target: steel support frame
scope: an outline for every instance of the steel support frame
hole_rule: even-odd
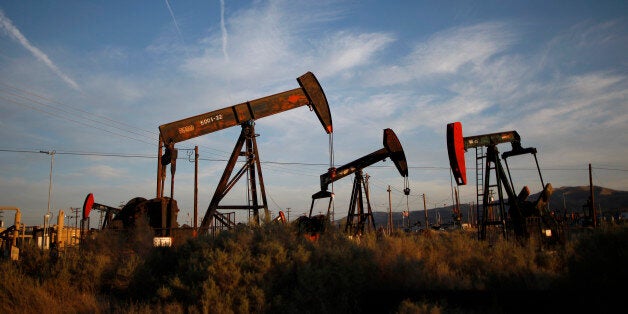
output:
[[[366,226],[371,226],[375,230],[374,220],[373,218],[368,187],[365,183],[364,175],[363,175],[362,170],[357,170],[355,174],[350,203],[349,210],[345,226],[345,232],[349,234],[358,235],[362,235]],[[367,208],[367,213],[364,212],[364,198],[366,198]],[[353,220],[357,218],[357,222],[355,224]]]
[[[235,145],[227,165],[219,182],[200,226],[201,233],[205,233],[209,228],[213,220],[218,209],[244,209],[253,210],[254,216],[254,222],[259,225],[259,209],[263,208],[268,217],[268,211],[267,202],[260,160],[256,141],[256,137],[253,120],[248,123],[242,124],[242,129],[239,137]],[[244,205],[231,205],[219,206],[222,200],[245,173],[248,173],[248,182],[251,199],[251,203]],[[240,156],[244,156],[246,161],[242,168],[231,178],[236,162]],[[258,193],[258,183],[256,178],[259,178],[259,192],[263,203],[259,204]],[[243,147],[246,149],[242,152]]]
[[[525,237],[526,233],[525,221],[518,203],[518,197],[514,192],[513,188],[510,183],[509,178],[501,164],[499,153],[495,145],[489,145],[487,150],[484,183],[484,191],[482,205],[482,218],[479,230],[480,233],[479,238],[486,241],[486,228],[490,225],[501,225],[503,229],[502,235],[507,239],[506,226],[507,228],[506,220],[509,216],[516,237]],[[497,187],[499,211],[500,220],[489,220],[488,209],[496,203],[489,200],[489,191],[492,186]],[[491,169],[495,170],[495,184],[491,185],[490,178]],[[504,190],[508,199],[508,212],[505,211]]]

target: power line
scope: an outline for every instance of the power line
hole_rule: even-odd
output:
[[[134,140],[148,144],[153,145],[153,143],[136,138],[117,133],[110,130],[80,121],[52,112],[47,111],[28,104],[23,103],[10,99],[0,96],[0,98],[12,103],[22,106],[28,107],[34,110],[65,120],[69,121],[86,126],[92,128],[98,129],[105,132],[122,137]]]
[[[53,111],[58,111],[86,120],[120,131],[137,135],[155,142],[155,136],[159,136],[159,132],[150,131],[119,121],[100,115],[91,113],[81,109],[29,91],[25,90],[0,81],[0,84],[14,91],[0,90],[0,91],[12,97],[16,97],[24,101],[31,102],[42,107],[46,107],[53,112],[47,111],[37,107],[32,104],[28,104],[4,97],[3,99],[18,105],[27,107],[33,110],[37,111],[86,126],[99,129],[109,133],[145,143],[149,142],[140,139],[113,132],[109,130],[97,127],[90,124],[86,124],[59,114]],[[209,154],[225,157],[230,153],[217,149],[202,145],[197,145]],[[65,107],[84,114],[80,115],[57,106]],[[98,117],[100,120],[87,117],[85,115]],[[141,131],[148,134],[141,134],[135,131]],[[111,123],[100,121],[105,120]],[[22,94],[14,92],[17,91]],[[59,106],[51,105],[54,104]]]
[[[137,158],[147,158],[154,159],[158,157],[153,155],[139,154],[125,154],[117,153],[95,152],[67,151],[56,151],[56,154],[61,155],[95,156],[106,157]],[[261,161],[261,163],[269,165],[275,165],[282,169],[280,166],[315,166],[319,167],[328,166],[327,164],[323,163],[291,162],[271,161]],[[10,149],[4,149],[0,148],[0,152],[25,153],[40,153],[40,150]],[[543,171],[588,171],[588,169],[578,168],[544,168]],[[409,166],[410,169],[430,169],[449,170],[449,167],[435,167],[413,166]],[[603,167],[592,167],[592,169],[599,170],[619,171],[626,172],[628,169],[611,168]],[[216,162],[225,162],[229,159],[202,158],[198,160]],[[537,171],[537,168],[511,168],[511,170],[524,171]],[[392,168],[395,166],[369,166],[372,168]],[[187,160],[187,157],[181,156],[178,160]],[[398,192],[403,193],[401,190],[394,188]],[[475,170],[475,168],[466,168],[468,169]]]
[[[614,168],[598,167],[592,167],[592,169],[597,170],[601,170],[618,171],[627,172],[628,170],[628,169],[620,169]]]
[[[105,116],[97,114],[91,113],[82,109],[66,104],[60,102],[55,100],[32,92],[7,84],[3,82],[0,82],[0,85],[3,85],[13,89],[30,96],[55,104],[61,106],[66,107],[84,114],[94,116],[112,123],[127,127],[133,130],[137,130],[142,131],[152,136],[158,135],[157,132],[145,130],[129,124],[109,118]],[[68,113],[77,115],[71,112],[27,97],[22,95],[18,95],[9,91],[8,93],[16,97],[17,97],[48,107]],[[103,124],[102,122],[94,119],[86,118],[89,120],[94,122]],[[135,132],[126,130],[130,133],[134,133],[138,135],[145,136]]]

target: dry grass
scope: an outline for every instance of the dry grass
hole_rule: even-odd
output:
[[[297,236],[295,228],[269,224],[265,227],[224,233],[215,238],[203,237],[192,239],[174,248],[152,248],[147,231],[141,229],[131,234],[105,232],[75,252],[68,251],[56,262],[36,248],[24,249],[21,262],[0,261],[0,313],[29,313],[310,313],[469,313],[538,311],[539,302],[549,302],[548,310],[595,305],[598,311],[605,305],[603,297],[583,299],[564,305],[561,300],[566,294],[577,297],[607,292],[609,285],[622,285],[628,276],[625,266],[628,261],[628,230],[620,227],[583,234],[560,250],[542,251],[508,242],[498,242],[491,246],[475,239],[475,235],[461,232],[435,232],[425,235],[399,233],[389,237],[366,236],[359,239],[350,239],[330,228],[316,243]]]

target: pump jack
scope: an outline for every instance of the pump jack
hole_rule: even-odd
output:
[[[214,218],[225,225],[233,225],[233,222],[227,220],[216,210],[223,209],[236,209],[253,210],[255,223],[259,224],[259,209],[264,209],[268,218],[268,210],[259,155],[256,140],[254,121],[261,118],[306,105],[314,111],[327,134],[333,133],[331,114],[326,97],[317,79],[310,71],[297,78],[299,88],[202,114],[192,117],[161,125],[158,154],[162,158],[158,158],[157,187],[157,198],[163,198],[164,191],[165,169],[167,165],[171,164],[171,195],[172,199],[177,151],[174,147],[176,143],[237,125],[241,126],[242,130],[202,221],[200,228],[202,233],[207,232]],[[252,204],[242,205],[220,205],[221,201],[245,173],[248,173],[248,182]],[[230,179],[232,173],[239,156],[244,156],[246,161],[243,167]],[[261,197],[261,205],[257,197],[257,176],[259,176],[259,189]],[[166,149],[162,157],[162,148]]]
[[[369,193],[362,170],[367,167],[377,162],[390,158],[393,162],[401,175],[404,179],[404,194],[409,195],[410,191],[408,184],[408,169],[404,151],[394,131],[388,128],[383,131],[383,148],[378,150],[337,168],[333,167],[320,176],[320,181],[321,191],[312,195],[312,200],[309,217],[312,218],[312,210],[316,199],[326,198],[330,198],[328,213],[331,206],[333,195],[328,189],[328,185],[351,174],[355,173],[349,210],[345,227],[345,232],[351,234],[358,235],[364,232],[365,225],[369,225],[375,228],[371,209]],[[366,198],[367,208],[367,213],[364,212],[364,198]]]
[[[476,148],[476,178],[478,201],[482,196],[482,212],[478,206],[478,236],[480,240],[486,240],[487,234],[487,228],[497,227],[505,238],[507,238],[507,217],[509,217],[515,236],[519,241],[527,239],[531,236],[536,223],[540,232],[545,231],[545,236],[550,236],[555,239],[562,237],[562,231],[558,223],[550,214],[547,209],[550,197],[553,191],[551,184],[544,184],[536,155],[537,151],[534,147],[525,148],[521,147],[521,139],[517,131],[511,131],[464,137],[462,133],[462,124],[458,122],[447,124],[447,143],[450,165],[457,185],[466,185],[467,181],[464,154],[469,148]],[[514,191],[514,187],[506,158],[525,154],[533,154],[543,190],[536,201],[526,201],[531,191],[525,185],[517,196]],[[506,165],[507,174],[502,166],[497,145],[503,143],[510,143],[513,149],[503,153],[502,158]],[[497,188],[498,200],[491,200],[492,188]],[[491,169],[495,174],[495,183],[491,184]],[[505,190],[507,199],[508,210],[506,213],[506,202],[503,194]],[[484,156],[483,152],[484,148],[488,149]],[[497,207],[497,214],[493,211]]]

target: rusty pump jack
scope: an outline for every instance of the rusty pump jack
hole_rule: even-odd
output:
[[[158,166],[157,183],[157,197],[163,197],[166,164],[171,164],[171,198],[173,189],[177,150],[174,148],[174,144],[182,141],[238,125],[242,128],[240,135],[202,221],[200,228],[202,232],[207,232],[214,218],[219,220],[226,225],[231,224],[217,213],[217,209],[240,209],[253,210],[255,222],[259,225],[259,209],[264,209],[267,215],[268,210],[258,150],[255,136],[254,121],[261,118],[306,105],[314,111],[327,134],[333,133],[331,114],[326,97],[317,79],[310,71],[297,78],[300,87],[295,89],[202,114],[159,126],[160,133]],[[252,204],[242,205],[219,205],[221,201],[246,172],[249,178],[250,195],[252,199]],[[232,173],[239,156],[244,156],[246,161],[243,167],[230,179]],[[259,184],[262,203],[258,202],[257,193],[256,170],[259,177]],[[165,147],[165,154],[161,155],[162,147]]]
[[[451,169],[457,185],[466,185],[467,181],[464,153],[470,148],[476,148],[476,176],[478,203],[481,195],[482,199],[482,211],[478,210],[478,239],[486,240],[488,227],[497,226],[505,238],[507,238],[507,217],[509,217],[515,235],[518,240],[523,240],[529,238],[533,227],[530,222],[541,220],[547,230],[544,235],[558,237],[561,233],[555,220],[548,212],[546,208],[553,190],[550,183],[544,184],[536,155],[537,151],[534,147],[525,148],[521,147],[521,139],[517,131],[510,131],[463,137],[462,132],[462,124],[458,122],[447,124],[447,146]],[[523,187],[519,194],[515,194],[510,171],[508,167],[507,158],[526,154],[533,154],[543,190],[536,201],[526,201],[531,192],[527,186]],[[497,146],[502,143],[511,143],[512,150],[504,152],[501,156],[506,165],[506,172],[501,163]],[[492,188],[497,188],[497,200],[491,198]],[[495,174],[495,183],[491,184],[491,169]],[[503,197],[506,192],[508,211],[506,211],[506,202]],[[497,207],[497,213],[492,212]],[[487,149],[483,155],[483,148]],[[538,231],[542,231],[540,225]]]
[[[326,198],[330,198],[330,207],[334,194],[328,191],[328,185],[349,175],[355,173],[349,210],[345,226],[345,232],[351,234],[358,235],[364,232],[365,225],[371,225],[373,229],[375,228],[370,203],[369,193],[362,170],[367,167],[377,162],[390,158],[393,162],[401,175],[404,179],[404,194],[409,195],[410,191],[408,184],[408,170],[406,158],[402,146],[393,130],[386,128],[383,133],[383,148],[378,150],[337,168],[333,167],[320,176],[320,181],[321,191],[312,195],[312,201],[309,216],[311,219],[313,206],[316,199]],[[367,206],[367,213],[364,212],[364,198],[366,198]]]

